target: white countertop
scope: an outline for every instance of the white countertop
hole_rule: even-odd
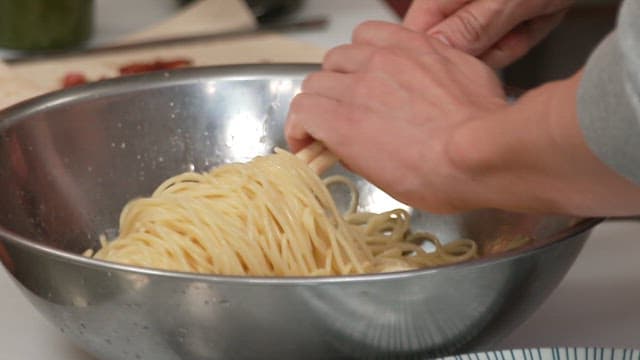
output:
[[[545,346],[595,346],[640,348],[640,313],[637,309],[640,299],[640,261],[636,260],[640,252],[640,222],[607,222],[597,227],[578,259],[565,279],[533,316],[510,336],[499,344],[498,348]],[[0,359],[63,360],[88,360],[92,358],[69,342],[60,332],[41,317],[22,295],[4,270],[0,270],[0,353]],[[349,41],[351,29],[359,22],[368,19],[395,20],[394,16],[382,3],[369,0],[327,1],[309,0],[299,16],[326,14],[330,16],[331,24],[328,29],[312,33],[292,34],[294,38],[328,47]],[[137,17],[132,15],[99,17],[97,23],[97,42],[120,35],[167,16],[175,9],[174,3],[166,0],[143,0],[158,4],[153,11],[142,11]],[[126,0],[97,0],[98,7],[105,14],[114,14],[117,4],[123,4]]]

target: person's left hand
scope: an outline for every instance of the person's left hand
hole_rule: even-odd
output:
[[[540,41],[561,21],[568,8],[573,4],[575,0],[414,0],[404,19],[404,25],[412,30],[424,33],[429,36],[434,36],[454,47],[477,57],[496,68],[504,67],[521,57]]]
[[[460,124],[475,121],[483,121],[485,117],[507,106],[500,82],[491,69],[479,60],[429,37],[394,24],[378,22],[367,22],[354,31],[353,43],[333,49],[325,57],[322,70],[307,77],[302,86],[302,91],[292,102],[286,129],[287,138],[293,151],[299,150],[314,138],[324,143],[347,167],[366,178],[401,201],[432,211],[453,211],[480,205],[480,201],[473,205],[473,195],[463,194],[465,189],[474,188],[466,174],[461,174],[448,151],[449,144]]]

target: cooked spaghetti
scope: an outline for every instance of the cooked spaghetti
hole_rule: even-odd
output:
[[[442,244],[430,233],[411,233],[409,213],[400,209],[378,214],[357,212],[357,192],[354,185],[344,177],[330,177],[323,182],[302,160],[283,150],[276,150],[275,154],[256,158],[245,164],[234,163],[217,167],[206,173],[187,172],[169,179],[157,188],[151,197],[135,199],[127,204],[121,213],[119,236],[111,241],[103,239],[101,248],[94,254],[90,250],[86,255],[99,259],[152,268],[189,272],[230,275],[273,276],[308,276],[341,275],[397,271],[461,262],[478,256],[475,241],[464,239]],[[346,183],[351,189],[352,197],[350,207],[344,214],[340,213],[327,187],[334,182]],[[424,242],[432,243],[433,252],[424,250]]]

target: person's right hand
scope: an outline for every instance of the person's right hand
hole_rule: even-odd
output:
[[[475,57],[399,25],[379,22],[368,22],[358,27],[353,36],[353,43],[332,49],[326,56],[321,71],[311,74],[303,81],[301,92],[291,102],[285,133],[292,152],[296,152],[315,139],[321,142],[349,168],[400,201],[417,208],[433,212],[457,212],[480,208],[495,208],[516,211],[571,214],[583,216],[628,215],[640,213],[640,187],[611,170],[592,153],[584,139],[576,114],[576,95],[582,74],[532,90],[513,103],[507,102],[499,80],[488,66]]]
[[[508,65],[522,56],[541,40],[559,23],[574,0],[414,0],[404,20],[404,25],[410,29],[433,36],[456,48],[481,59],[494,68],[500,68]]]

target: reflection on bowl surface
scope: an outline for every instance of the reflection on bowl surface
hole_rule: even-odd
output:
[[[538,239],[530,248],[458,265],[401,273],[329,278],[246,278],[173,273],[106,263],[78,256],[83,250],[96,245],[100,233],[114,234],[121,207],[131,198],[148,194],[164,179],[186,170],[204,171],[219,164],[246,160],[285,145],[282,129],[288,107],[305,74],[316,68],[309,65],[257,65],[190,69],[111,80],[48,95],[0,112],[0,257],[29,300],[68,337],[100,359],[298,359],[302,353],[305,358],[411,358],[471,350],[485,346],[508,333],[537,307],[567,272],[590,230],[599,220],[581,220],[558,216],[533,216],[486,210],[451,216],[437,216],[410,209],[416,229],[433,231],[446,242],[462,236],[473,238],[485,247],[499,237],[526,233]],[[348,173],[362,193],[360,209],[380,211],[399,206],[395,201],[362,179]],[[347,173],[339,167],[332,172]]]

